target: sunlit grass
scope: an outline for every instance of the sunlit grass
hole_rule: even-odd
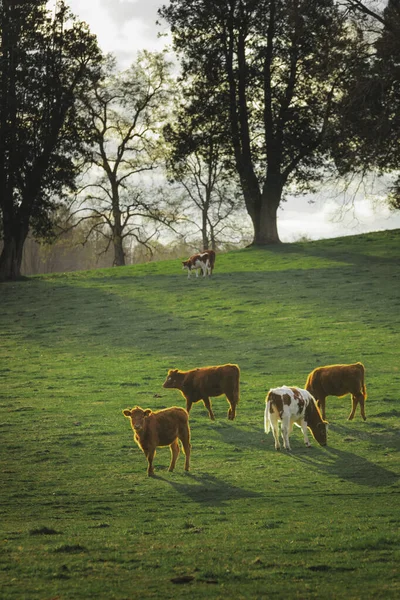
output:
[[[1,531],[2,555],[0,578],[1,597],[6,599],[171,598],[395,598],[399,596],[399,451],[400,230],[347,238],[240,251],[218,256],[213,279],[187,279],[179,260],[114,269],[42,276],[0,286]],[[168,368],[183,368],[234,362],[241,367],[241,397],[235,422],[227,421],[228,404],[224,398],[213,399],[216,421],[211,423],[202,404],[194,404],[190,418],[193,448],[190,474],[184,473],[182,454],[173,473],[168,473],[169,449],[159,449],[155,458],[156,478],[146,478],[146,459],[134,443],[131,430],[121,410],[135,404],[156,409],[185,403],[178,391],[161,388]],[[263,433],[264,401],[268,388],[283,384],[304,385],[308,372],[318,365],[361,360],[365,365],[368,395],[365,424],[358,415],[349,423],[350,398],[327,398],[327,414],[330,424],[328,448],[304,448],[300,429],[291,435],[292,454],[276,453],[272,437]]]

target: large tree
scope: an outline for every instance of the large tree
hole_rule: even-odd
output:
[[[346,0],[356,18],[359,28],[363,31],[368,50],[348,79],[341,103],[341,118],[339,124],[339,133],[335,146],[335,158],[341,174],[358,172],[362,174],[369,174],[374,170],[381,174],[386,173],[398,173],[400,167],[400,0],[389,0],[381,12],[371,3],[366,3],[355,0]],[[388,194],[389,203],[395,208],[400,208],[400,179],[398,175]]]
[[[87,220],[92,223],[90,230],[100,232],[114,249],[114,264],[119,267],[125,264],[125,246],[128,238],[135,238],[137,242],[147,243],[148,234],[142,224],[150,220],[154,223],[168,222],[169,218],[164,209],[159,195],[151,188],[151,180],[143,180],[143,174],[153,172],[161,163],[163,139],[162,134],[171,95],[171,85],[170,66],[163,53],[151,53],[144,50],[127,71],[118,72],[113,61],[109,61],[101,79],[93,85],[87,98],[86,109],[90,117],[88,122],[94,141],[87,154],[85,184],[79,189],[75,201],[74,216],[81,215],[77,223]]]
[[[0,36],[1,50],[0,73],[0,209],[3,249],[0,258],[0,280],[19,278],[23,247],[30,229],[38,238],[51,235],[52,219],[57,203],[66,188],[73,188],[76,171],[75,159],[82,149],[82,142],[87,132],[84,118],[78,108],[81,97],[90,82],[98,77],[99,64],[102,59],[96,40],[85,24],[77,21],[61,1],[57,2],[55,16],[47,11],[45,1],[3,0],[0,9]]]
[[[278,243],[277,212],[285,190],[293,186],[298,190],[307,188],[321,176],[328,150],[325,141],[335,126],[337,115],[337,100],[357,43],[355,34],[334,0],[201,0],[172,0],[159,12],[170,23],[175,50],[180,54],[184,78],[207,77],[210,98],[218,96],[220,122],[227,122],[231,143],[247,209],[254,225],[254,244]]]

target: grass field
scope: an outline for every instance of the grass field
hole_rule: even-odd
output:
[[[1,515],[0,592],[1,600],[174,599],[262,599],[399,598],[400,448],[400,230],[343,238],[218,254],[213,279],[187,279],[178,260],[115,269],[48,275],[0,286]],[[121,411],[136,404],[155,409],[185,403],[178,391],[161,388],[169,368],[187,369],[226,362],[238,363],[241,369],[241,398],[235,422],[228,421],[226,398],[213,399],[216,422],[210,422],[203,404],[194,404],[190,417],[192,436],[191,473],[184,473],[182,454],[173,473],[168,473],[169,448],[159,449],[155,458],[156,478],[146,477],[146,459],[134,443],[130,424]],[[304,386],[307,374],[317,365],[363,361],[368,394],[365,423],[359,414],[349,423],[350,397],[327,399],[328,447],[305,448],[300,428],[292,432],[292,453],[275,452],[272,434],[262,431],[266,391],[281,384]]]

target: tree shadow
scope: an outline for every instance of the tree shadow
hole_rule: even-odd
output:
[[[155,478],[166,482],[180,494],[187,496],[190,500],[198,504],[221,507],[233,500],[238,500],[246,498],[260,498],[261,494],[235,486],[210,474],[198,474],[186,473],[184,476],[187,482],[183,483],[174,479],[167,478],[156,474]]]
[[[318,448],[308,455],[304,454],[300,455],[291,453],[291,457],[316,469],[328,475],[335,476],[339,479],[349,481],[353,483],[369,487],[375,487],[390,486],[397,482],[399,478],[396,473],[373,463],[364,458],[352,453],[340,450],[331,447],[327,447],[323,450]]]
[[[367,418],[367,429],[359,429],[354,427],[337,424],[332,424],[332,430],[341,435],[346,442],[350,442],[356,439],[362,441],[379,446],[384,446],[387,448],[392,448],[399,452],[400,448],[400,430],[396,427],[389,426],[385,423],[373,422],[372,418]],[[392,411],[389,415],[391,417],[395,416]],[[374,415],[374,418],[382,416],[380,415]]]
[[[261,427],[254,427],[243,429],[236,426],[230,423],[226,424],[217,424],[213,429],[220,437],[222,442],[225,443],[234,445],[236,451],[247,449],[265,449],[264,444],[266,437],[265,433]]]

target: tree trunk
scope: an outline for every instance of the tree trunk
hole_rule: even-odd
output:
[[[266,245],[280,243],[277,225],[277,211],[280,205],[283,187],[280,181],[280,176],[268,174],[259,203],[255,204],[255,212],[253,220],[254,230],[255,231],[253,245]]]
[[[125,254],[123,248],[123,244],[121,235],[116,234],[118,235],[114,235],[113,241],[114,249],[114,266],[125,266]]]
[[[202,240],[203,250],[207,250],[209,245],[208,235],[207,228],[208,219],[207,218],[207,209],[203,207],[202,216]]]
[[[25,234],[20,227],[20,230],[15,233],[11,233],[4,237],[4,243],[2,252],[0,258],[0,281],[15,280],[21,278],[21,268],[24,244],[27,236],[27,231]]]

